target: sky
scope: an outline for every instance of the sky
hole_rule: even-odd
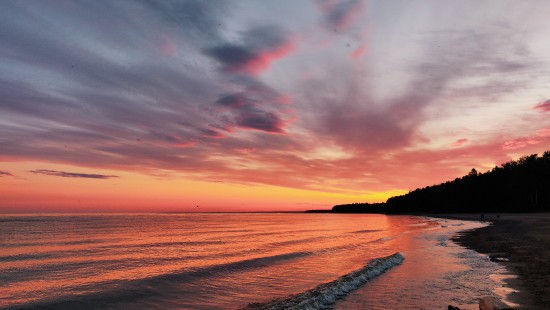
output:
[[[380,202],[413,189],[442,182],[467,174],[473,167],[482,172],[517,157],[550,149],[550,1],[389,0],[187,1],[67,1],[0,1],[0,212],[122,212],[257,211],[327,209],[336,204],[356,202]]]

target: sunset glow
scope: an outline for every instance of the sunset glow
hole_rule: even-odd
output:
[[[86,1],[2,1],[0,7],[0,213],[39,212],[132,212],[289,211],[327,209],[336,204],[385,201],[389,197],[467,174],[473,168],[483,171],[520,156],[550,150],[550,36],[549,3],[542,1],[329,1]]]

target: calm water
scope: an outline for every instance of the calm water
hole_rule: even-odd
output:
[[[449,304],[475,308],[479,295],[490,295],[502,284],[493,280],[503,269],[482,256],[453,244],[447,239],[457,231],[482,226],[478,223],[403,216],[312,214],[128,214],[111,215],[0,216],[0,308],[37,307],[68,308],[176,308],[185,309],[240,308],[254,302],[263,303],[303,292],[363,267],[372,259],[400,252],[406,257],[404,262],[340,299],[332,306],[337,309],[444,308]]]

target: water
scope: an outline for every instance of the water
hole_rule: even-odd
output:
[[[344,275],[359,271],[372,260],[400,252],[406,257],[402,265],[392,264],[385,274],[369,280],[365,285],[355,285],[357,290],[337,294],[336,302],[328,306],[337,309],[444,308],[449,304],[475,308],[478,297],[494,294],[501,285],[501,277],[490,276],[502,273],[502,268],[476,253],[453,244],[448,238],[456,231],[483,226],[479,223],[405,216],[313,214],[194,214],[41,215],[0,215],[0,308],[22,308],[45,307],[66,309],[85,308],[232,309],[265,305],[279,298],[288,300],[319,287],[335,287],[330,282],[343,279]]]

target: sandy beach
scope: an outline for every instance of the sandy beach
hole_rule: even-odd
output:
[[[517,279],[507,280],[509,286],[519,291],[519,293],[514,293],[508,298],[512,301],[518,303],[525,309],[547,309],[550,302],[549,288],[550,284],[550,213],[541,213],[539,214],[484,214],[484,220],[492,223],[492,225],[482,228],[464,232],[456,235],[454,241],[477,252],[489,255],[493,260],[503,264],[513,273],[519,275]],[[474,220],[480,220],[480,214],[458,214],[444,217]]]

